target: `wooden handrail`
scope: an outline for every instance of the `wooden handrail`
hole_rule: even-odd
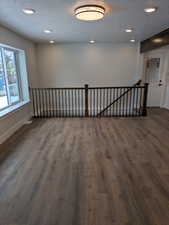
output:
[[[139,80],[139,81],[135,83],[135,84],[122,94],[116,99],[105,108],[98,114],[97,115],[98,117],[101,116],[102,112],[103,113],[108,109],[114,104],[118,101],[130,91],[134,88],[133,87],[139,86],[140,85],[142,80]]]

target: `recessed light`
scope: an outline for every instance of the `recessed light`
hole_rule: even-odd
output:
[[[137,41],[135,39],[131,39],[131,40],[129,41],[133,43]]]
[[[156,7],[152,7],[150,8],[146,8],[145,7],[144,12],[148,13],[152,13],[157,11],[158,8]]]
[[[91,45],[92,44],[96,42],[93,40],[90,41]]]
[[[44,32],[48,34],[53,32],[51,31],[53,30],[48,29],[45,29]]]
[[[130,33],[134,30],[132,28],[128,28],[124,30],[128,33]]]
[[[163,41],[163,39],[159,38],[157,38],[152,41],[155,43],[162,43]]]
[[[25,14],[31,15],[35,13],[36,11],[34,9],[28,8],[26,8],[22,10]]]
[[[53,40],[49,41],[51,44],[56,43],[54,42],[56,41]]]

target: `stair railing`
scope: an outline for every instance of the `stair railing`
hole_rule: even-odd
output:
[[[100,116],[106,111],[114,104],[116,103],[123,97],[130,92],[133,88],[134,87],[139,86],[141,84],[142,80],[140,80],[136,82],[132,87],[127,89],[127,91],[126,91],[118,97],[112,102],[107,106],[100,112],[96,115],[99,117]]]
[[[46,88],[30,88],[30,93],[32,105],[32,112],[33,116],[37,118],[56,117],[99,117],[103,116],[112,117],[118,117],[141,116],[147,116],[147,106],[148,84],[142,85],[140,80],[130,88],[130,86],[112,87],[90,87],[86,84],[84,87]]]

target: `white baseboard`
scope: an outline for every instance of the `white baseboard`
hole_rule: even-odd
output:
[[[26,117],[17,123],[9,129],[2,135],[0,137],[0,144],[1,144],[5,141],[12,135],[20,128],[25,124],[28,123],[26,122],[30,119],[30,115],[29,117]]]
[[[167,105],[165,105],[162,107],[169,110],[169,106]]]

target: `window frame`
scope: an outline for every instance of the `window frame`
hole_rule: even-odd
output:
[[[7,87],[6,83],[7,83],[5,72],[4,66],[5,67],[3,56],[2,51],[1,49],[0,53],[2,64],[3,74],[5,85],[5,87],[7,98],[7,102],[9,102],[8,98],[9,99]],[[5,109],[9,107],[9,103],[6,107],[0,108],[0,112]],[[0,47],[1,48],[1,45]]]
[[[6,49],[14,52],[15,58],[15,62],[17,77],[17,81],[19,96],[19,101],[15,102],[0,109],[0,120],[4,117],[5,117],[18,110],[19,110],[25,105],[30,103],[29,84],[28,78],[27,65],[27,55],[25,50],[24,49],[20,49],[3,43],[0,43],[0,48]],[[2,63],[3,68],[4,66],[4,60]],[[6,87],[6,82],[5,85]]]
[[[1,53],[3,68],[5,84],[6,93],[7,95],[7,99],[8,105],[6,107],[0,108],[0,112],[20,103],[23,101],[22,87],[21,84],[21,76],[19,68],[19,60],[18,53],[19,55],[19,50],[12,47],[7,46],[0,44]],[[17,81],[18,94],[19,100],[15,102],[12,103],[10,97],[11,99],[10,93],[8,80],[7,67],[5,59],[5,50],[10,51],[14,53],[14,64],[16,73]]]

